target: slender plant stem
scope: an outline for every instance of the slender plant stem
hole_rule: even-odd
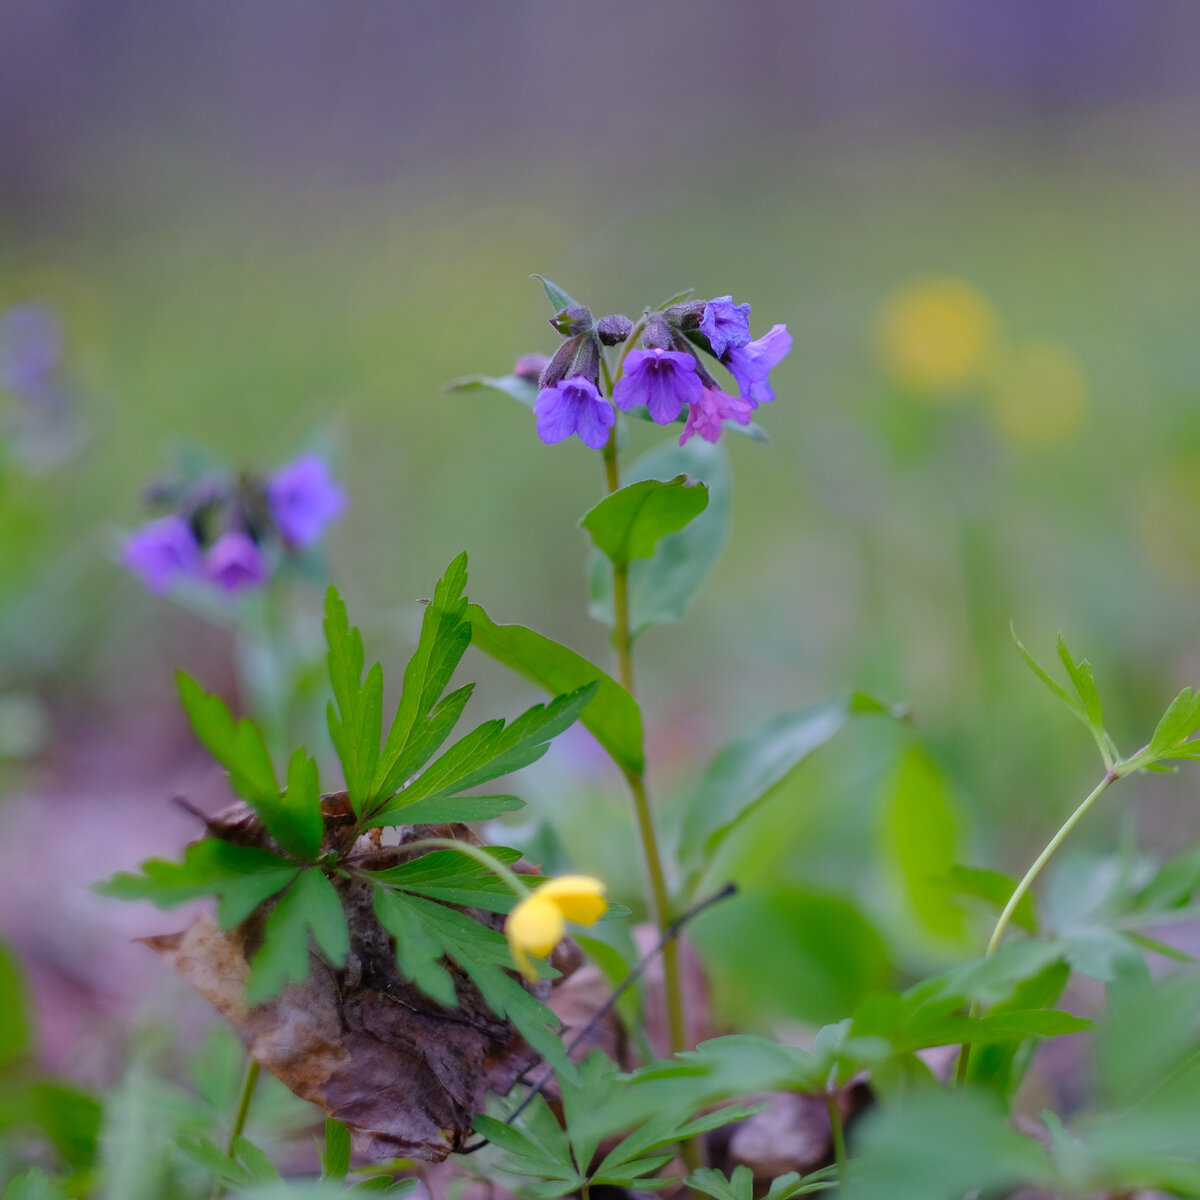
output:
[[[665,933],[671,922],[670,902],[656,829],[643,771],[624,770],[632,797],[638,834],[646,863],[654,920],[661,933]],[[619,681],[631,695],[635,695],[632,645],[633,641],[629,609],[628,568],[626,564],[614,564],[613,574],[614,646]],[[677,943],[671,940],[663,948],[665,1005],[672,1054],[687,1049],[686,1029]],[[620,480],[615,427],[603,450],[607,491],[610,495],[620,487]]]
[[[838,1180],[839,1190],[844,1192],[847,1182],[847,1161],[844,1126],[836,1092],[831,1088],[826,1088],[825,1099],[830,1122],[833,1148]]]
[[[232,1158],[238,1140],[243,1134],[260,1073],[260,1065],[256,1059],[249,1058],[227,1147],[227,1154]],[[226,1189],[219,1181],[212,1194],[214,1200],[218,1200],[226,1195]]]
[[[992,956],[998,948],[1018,906],[1047,863],[1070,833],[1109,786],[1123,776],[1120,763],[1108,770],[1102,779],[1067,819],[1047,844],[1016,887],[997,920],[984,954],[985,959]],[[956,1071],[956,1082],[961,1085],[966,1080],[971,1048],[970,1043],[964,1043],[959,1054]],[[979,1005],[972,1005],[970,1017],[978,1016]]]

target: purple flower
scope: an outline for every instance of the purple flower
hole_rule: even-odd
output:
[[[668,424],[677,419],[685,403],[693,403],[701,399],[703,384],[696,370],[696,361],[691,354],[656,348],[630,352],[625,361],[625,373],[615,386],[613,396],[615,404],[624,411],[645,405],[656,424]]]
[[[37,392],[49,383],[60,362],[62,350],[62,333],[59,323],[49,308],[39,303],[31,302],[14,306],[0,316],[0,385],[14,392]]]
[[[258,546],[248,534],[237,530],[231,530],[221,535],[208,550],[204,562],[204,573],[207,578],[228,593],[232,593],[264,584],[268,578],[269,570],[266,558]]]
[[[693,402],[690,406],[684,430],[678,444],[683,445],[688,439],[697,434],[710,443],[715,443],[719,438],[722,420],[731,419],[742,425],[748,424],[754,405],[750,401],[724,393],[714,387],[705,387],[700,400]]]
[[[190,526],[179,515],[171,515],[144,525],[127,539],[122,550],[121,559],[123,565],[141,580],[148,590],[155,593],[165,592],[176,579],[187,578],[196,575],[200,560],[200,551]]]
[[[759,404],[773,401],[775,393],[768,380],[769,371],[787,355],[792,345],[792,338],[784,325],[777,324],[763,337],[740,348],[732,348],[721,358],[737,382],[742,396],[755,408]]]
[[[315,454],[299,457],[275,472],[267,482],[267,497],[271,516],[281,536],[290,547],[305,547],[319,540],[328,524],[342,517],[347,505],[346,494],[332,478],[324,460]]]
[[[708,338],[714,354],[720,359],[729,349],[739,349],[746,346],[750,341],[749,319],[752,306],[748,303],[734,305],[731,294],[708,301],[700,321],[699,328]]]
[[[615,415],[610,404],[600,393],[596,385],[585,376],[577,375],[558,381],[555,386],[541,390],[534,407],[539,437],[547,444],[557,443],[577,433],[584,444],[594,449],[601,449],[609,438],[609,430],[615,423]]]

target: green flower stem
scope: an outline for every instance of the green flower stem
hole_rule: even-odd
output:
[[[1024,875],[998,918],[984,954],[985,959],[991,957],[997,949],[1018,906],[1044,867],[1069,834],[1109,786],[1127,774],[1129,763],[1119,763],[1110,768],[1096,786],[1062,825]],[[969,1043],[964,1043],[959,1054],[955,1079],[961,1086],[966,1079],[971,1047]],[[978,1005],[972,1005],[969,1016],[973,1018],[978,1015]]]
[[[670,903],[655,824],[645,782],[644,772],[624,770],[633,800],[637,829],[647,867],[654,919],[661,933],[665,933],[671,922]],[[629,612],[628,569],[626,564],[614,564],[613,576],[614,644],[619,682],[631,695],[635,695],[632,648],[632,633]],[[668,1027],[672,1054],[687,1049],[686,1031],[677,942],[669,941],[663,948],[664,987]],[[615,426],[603,451],[608,494],[613,494],[620,486],[616,430]]]
[[[473,844],[449,838],[430,837],[404,843],[399,848],[404,850],[425,848],[446,849],[456,851],[478,862],[492,872],[506,884],[519,899],[524,899],[531,895],[531,891],[520,878],[505,865],[482,848]]]
[[[258,1060],[250,1058],[247,1067],[227,1148],[227,1154],[233,1158],[237,1140],[242,1136],[261,1070]],[[212,1193],[213,1200],[218,1200],[226,1195],[226,1188],[219,1182]]]
[[[844,1191],[847,1184],[847,1159],[844,1126],[836,1092],[830,1087],[825,1090],[825,1099],[830,1122],[832,1142],[837,1173],[839,1191]]]

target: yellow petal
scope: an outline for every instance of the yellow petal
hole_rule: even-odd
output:
[[[536,893],[520,902],[509,914],[504,929],[514,961],[525,978],[538,979],[538,974],[529,959],[530,954],[544,956],[551,952],[564,935],[564,917],[556,905],[541,898],[540,894]]]
[[[608,906],[605,897],[605,884],[592,876],[572,875],[551,879],[540,887],[535,894],[536,898],[551,902],[566,919],[585,925],[593,925],[606,911]]]

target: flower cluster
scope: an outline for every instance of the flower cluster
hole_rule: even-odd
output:
[[[613,407],[663,425],[685,420],[680,445],[696,435],[715,443],[727,419],[746,426],[758,405],[775,399],[768,372],[787,355],[793,342],[784,325],[776,325],[760,339],[750,339],[750,304],[735,304],[729,294],[706,301],[685,301],[657,311],[647,310],[637,324],[619,314],[595,321],[590,310],[579,304],[566,305],[550,322],[565,338],[558,351],[541,370],[535,412],[539,437],[551,445],[577,434],[587,446],[598,449],[606,444],[616,420]],[[737,396],[725,392],[707,369],[700,352],[710,355],[727,369],[738,387]],[[605,347],[623,345],[611,375],[604,357]],[[602,372],[605,380],[615,376],[609,397],[600,390]]]
[[[504,928],[514,962],[522,974],[530,980],[537,980],[538,973],[531,960],[531,956],[543,957],[551,953],[565,935],[565,922],[569,920],[586,925],[593,925],[607,910],[604,884],[595,877],[573,875],[548,880],[513,908],[506,920]]]
[[[269,579],[276,563],[319,542],[328,524],[343,516],[347,496],[331,476],[326,462],[315,454],[298,457],[264,479],[250,474],[237,479],[206,477],[187,485],[167,484],[155,489],[150,500],[170,506],[171,512],[140,527],[125,540],[120,561],[152,592],[163,593],[179,582],[207,583],[228,594],[263,586]]]

